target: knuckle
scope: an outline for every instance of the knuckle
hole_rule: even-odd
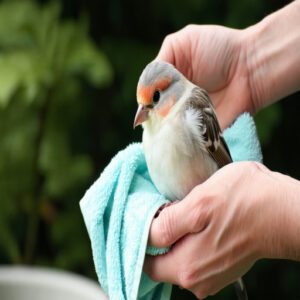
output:
[[[191,232],[195,232],[194,233],[202,231],[205,229],[208,223],[208,219],[207,216],[208,214],[207,209],[199,205],[200,206],[195,207],[195,208],[192,213],[192,215],[190,221],[191,227]]]
[[[166,35],[163,41],[163,44],[166,45],[171,44],[173,39],[174,39],[174,37],[175,33],[171,33],[171,34]]]
[[[253,171],[261,170],[266,167],[263,166],[263,165],[258,162],[254,161],[248,161],[246,162],[245,162],[247,169],[248,167],[251,171],[255,172]]]
[[[250,168],[257,169],[259,169],[259,163],[258,163],[255,161],[250,161],[246,162]]]
[[[174,219],[172,211],[173,211],[171,206],[167,208],[163,209],[160,215],[161,219],[160,228],[161,233],[160,236],[160,244],[163,246],[168,246],[173,242],[172,237],[173,239],[173,225]]]
[[[195,29],[196,25],[192,24],[189,24],[187,25],[181,30],[185,31],[190,32],[188,31],[193,31]]]
[[[199,196],[199,194],[201,195],[200,188],[195,188],[194,191],[195,195],[195,199],[194,204],[191,210],[191,216],[190,221],[191,231],[193,232],[197,232],[201,231],[205,229],[210,219],[210,215],[212,203],[212,195],[208,194],[204,196]]]
[[[216,294],[220,291],[217,289],[213,289],[215,290],[211,290],[209,294],[211,296],[217,295]]]
[[[262,164],[258,162],[254,161],[247,161],[249,162],[245,162],[245,167],[244,169],[246,174],[250,175],[252,177],[257,175],[258,174],[263,174],[268,172],[268,169]]]
[[[151,270],[147,272],[147,274],[150,278],[151,279],[156,282],[162,281],[161,280],[161,279],[158,272],[153,272],[155,271]]]
[[[240,166],[239,170],[239,174],[243,176],[254,176],[259,173],[257,172],[262,172],[264,173],[268,171],[267,167],[266,167],[262,164],[256,161],[245,161],[241,162],[236,162],[232,164],[232,167],[236,166],[234,165],[238,165]]]
[[[269,171],[269,170],[266,166],[259,162],[253,161],[253,163],[254,163],[256,168],[260,170],[266,172],[264,171]]]
[[[178,281],[181,287],[185,288],[183,289],[191,290],[197,283],[198,275],[198,271],[193,267],[185,267],[184,269],[179,271],[178,277]]]
[[[195,292],[195,294],[199,299],[203,299],[209,296],[211,296],[215,294],[215,293],[212,289],[211,283],[206,281],[205,283],[201,284],[201,286],[198,286]]]
[[[163,278],[161,277],[163,276],[160,271],[159,266],[160,266],[160,262],[159,257],[154,257],[156,258],[150,257],[152,258],[146,258],[146,260],[144,266],[144,270],[147,275],[154,281],[158,282],[162,281]]]
[[[208,293],[207,293],[205,288],[202,287],[196,291],[195,294],[198,299],[205,299],[208,295]]]
[[[202,185],[198,185],[194,187],[191,192],[194,197],[198,198],[201,193],[203,189]]]

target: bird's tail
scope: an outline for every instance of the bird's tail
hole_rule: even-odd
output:
[[[237,297],[238,300],[248,300],[248,296],[247,293],[246,288],[242,279],[243,278],[239,278],[234,284],[235,289]]]

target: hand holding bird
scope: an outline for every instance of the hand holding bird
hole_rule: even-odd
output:
[[[196,85],[201,87],[208,92],[216,110],[219,122],[222,130],[227,127],[244,111],[255,112],[260,108],[259,104],[262,92],[255,89],[261,85],[253,84],[253,88],[249,88],[253,80],[248,69],[248,43],[247,41],[252,34],[250,30],[239,30],[213,25],[188,25],[181,30],[166,37],[158,54],[157,59],[171,63],[187,78]]]

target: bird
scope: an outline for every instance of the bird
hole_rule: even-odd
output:
[[[228,147],[223,137],[214,107],[207,92],[190,81],[170,63],[158,60],[154,60],[145,67],[139,78],[136,92],[138,107],[134,120],[133,128],[142,125],[143,129],[142,144],[149,173],[152,180],[158,191],[171,202],[180,201],[196,186],[203,182],[219,169],[233,161]],[[247,300],[248,298],[243,280],[240,278],[234,283],[237,296],[239,300]]]

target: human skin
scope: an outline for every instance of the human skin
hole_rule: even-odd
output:
[[[300,182],[290,177],[270,170],[261,164],[253,162],[241,162],[228,165],[218,171],[206,181],[197,187],[183,200],[162,210],[158,217],[153,220],[149,235],[149,243],[157,247],[172,246],[171,250],[163,256],[146,258],[144,268],[146,272],[154,280],[176,284],[190,290],[200,299],[215,293],[245,274],[258,259],[269,258],[300,260]],[[252,113],[300,89],[300,30],[300,1],[298,0],[266,18],[259,23],[244,30],[236,30],[218,26],[202,26],[192,25],[166,38],[157,58],[174,64],[187,78],[208,91],[216,108],[222,128],[227,127],[241,112],[248,111]]]
[[[247,272],[256,261],[261,258],[282,258],[296,260],[300,260],[300,203],[299,199],[300,185],[298,181],[288,176],[271,171],[261,164],[254,162],[237,162],[228,165],[218,171],[204,183],[198,186],[183,200],[162,210],[157,218],[153,220],[149,238],[149,244],[159,247],[174,245],[168,254],[162,256],[146,258],[144,270],[156,281],[169,282],[190,290],[200,299],[214,294],[227,285],[233,282]]]
[[[216,108],[219,120],[223,129],[229,126],[232,121],[244,111],[253,113],[287,95],[299,90],[300,70],[300,57],[298,49],[300,49],[300,34],[298,29],[300,25],[300,2],[299,0],[270,15],[257,24],[244,30],[238,30],[215,25],[189,25],[177,32],[169,35],[165,38],[157,58],[171,63],[191,81],[207,90]]]

